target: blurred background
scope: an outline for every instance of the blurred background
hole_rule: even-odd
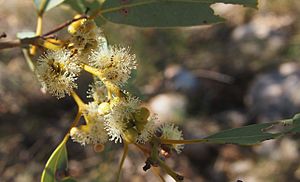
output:
[[[125,89],[140,97],[153,112],[157,113],[161,122],[175,122],[180,126],[186,139],[199,138],[225,129],[257,123],[268,122],[291,117],[300,110],[300,0],[259,0],[259,10],[247,9],[238,6],[219,4],[213,5],[214,11],[227,19],[225,23],[209,26],[169,29],[144,29],[107,23],[104,27],[104,31],[111,44],[129,45],[138,58],[139,67]],[[76,106],[72,98],[57,99],[41,92],[39,84],[25,62],[19,48],[0,51],[0,182],[27,182],[38,181],[47,160],[66,132],[76,113]],[[247,182],[267,182],[300,181],[299,134],[277,140],[267,141],[258,146],[244,147],[233,145],[216,145],[208,144],[186,145],[183,153],[168,160],[167,164],[184,176],[186,182],[228,182],[240,180]],[[83,147],[76,143],[68,141],[70,174],[81,182],[109,182],[114,180],[116,170],[122,151],[122,145],[107,144],[103,153],[95,153],[92,146]],[[0,32],[6,32],[7,36],[6,40],[14,40],[17,32],[35,30],[36,15],[33,10],[33,1],[0,0]],[[144,156],[132,146],[123,169],[122,181],[138,182],[145,181],[160,181],[150,170],[146,173],[142,170],[145,160]],[[45,17],[44,32],[73,17],[75,13],[66,7],[61,6],[48,12]],[[79,79],[79,94],[84,100],[91,79],[87,73]],[[171,177],[165,176],[166,181],[172,181]]]

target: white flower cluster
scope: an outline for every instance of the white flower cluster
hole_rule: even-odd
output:
[[[82,62],[83,62],[87,64],[89,63],[89,57],[91,53],[92,50],[102,49],[106,49],[107,47],[107,43],[106,39],[103,34],[102,30],[96,26],[95,21],[86,19],[82,19],[77,22],[74,23],[69,26],[69,33],[73,35],[71,36],[70,40],[70,44],[68,46],[72,48],[74,50],[76,50],[77,57],[81,63]]]
[[[70,134],[72,139],[82,145],[91,144],[105,144],[109,140],[113,141],[116,143],[121,142],[124,140],[129,143],[145,143],[155,137],[157,132],[161,132],[161,139],[182,140],[183,138],[182,132],[173,124],[164,124],[157,126],[157,116],[149,116],[149,111],[144,107],[142,107],[140,101],[136,98],[131,96],[127,96],[127,99],[115,99],[109,102],[104,102],[100,104],[96,104],[96,102],[92,102],[87,105],[85,114],[87,124],[77,127],[72,128]],[[185,145],[179,144],[174,144],[169,146],[179,154]]]
[[[77,88],[77,84],[75,82],[81,70],[80,66],[70,58],[70,54],[66,49],[62,49],[58,51],[49,51],[44,55],[40,57],[37,63],[36,68],[36,72],[38,79],[41,83],[43,88],[48,92],[53,95],[59,98],[65,97],[66,94],[70,95],[70,92],[75,88]]]
[[[91,65],[95,67],[100,69],[102,74],[105,81],[110,81],[115,84],[117,85],[121,85],[125,83],[130,77],[131,71],[137,67],[137,64],[135,55],[131,55],[129,52],[129,48],[125,48],[116,46],[110,46],[107,48],[103,47],[98,50],[94,51],[91,57],[90,56],[90,61]]]
[[[86,124],[79,127],[75,127],[71,130],[70,134],[73,140],[83,145],[90,144],[106,143],[109,137],[111,141],[115,141],[115,143],[121,142],[124,140],[131,143],[144,143],[153,137],[156,130],[156,126],[155,123],[156,117],[149,117],[148,112],[144,117],[145,121],[140,121],[139,122],[140,118],[134,116],[141,114],[142,110],[147,109],[143,107],[142,108],[139,99],[129,96],[128,95],[127,99],[115,99],[110,102],[103,102],[100,104],[95,103],[97,102],[92,102],[86,105],[86,110],[84,113]],[[93,128],[97,128],[93,130],[86,128]],[[98,136],[94,135],[96,132]],[[100,137],[103,140],[99,140]]]
[[[93,99],[93,101],[81,107],[82,114],[85,120],[85,124],[77,127],[73,127],[70,131],[70,135],[73,140],[83,145],[94,144],[92,145],[104,144],[109,140],[116,143],[121,142],[142,144],[147,142],[156,137],[156,133],[161,132],[161,139],[166,139],[179,140],[183,139],[181,131],[174,125],[164,125],[158,126],[156,116],[151,114],[147,108],[143,107],[139,99],[123,92],[120,87],[124,85],[129,78],[133,70],[137,68],[136,56],[130,53],[129,48],[117,46],[107,46],[107,42],[101,31],[92,20],[82,19],[79,21],[75,22],[70,25],[68,30],[71,35],[70,39],[62,49],[57,51],[49,51],[40,58],[36,67],[36,73],[38,78],[45,90],[58,98],[61,98],[71,94],[77,87],[76,81],[82,69],[94,74],[95,79],[88,93],[89,98]],[[181,152],[183,145],[168,145],[179,153]]]
[[[166,139],[179,140],[183,140],[183,135],[181,131],[180,131],[178,127],[173,124],[168,123],[164,123],[160,128],[161,136],[161,138]],[[177,153],[181,153],[182,149],[183,151],[184,145],[182,144],[173,144],[172,147]]]
[[[40,57],[36,68],[36,72],[38,79],[45,90],[58,98],[62,98],[70,94],[72,90],[77,88],[76,82],[83,65],[87,65],[96,68],[101,74],[101,81],[107,81],[114,85],[120,85],[125,83],[130,77],[131,71],[136,68],[137,65],[134,53],[132,56],[129,52],[129,48],[118,47],[112,46],[108,47],[107,42],[103,34],[101,29],[97,27],[93,20],[82,19],[73,23],[69,27],[69,31],[72,37],[66,43],[61,50],[55,51],[48,51]]]
[[[82,125],[79,127],[73,127],[70,132],[70,134],[73,140],[83,145],[90,144],[99,144],[106,143],[108,136],[105,130],[104,129],[104,118],[100,113],[99,115],[98,108],[99,106],[94,102],[90,102],[90,103],[86,105],[86,109],[84,113],[84,116],[86,121],[86,125]]]

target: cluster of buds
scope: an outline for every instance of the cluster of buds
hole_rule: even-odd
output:
[[[141,150],[149,154],[144,170],[157,165],[161,167],[174,178],[180,179],[180,175],[174,175],[163,162],[164,158],[169,157],[172,151],[181,152],[183,148],[183,144],[167,144],[160,141],[166,140],[183,140],[182,132],[173,124],[160,124],[155,114],[151,114],[149,110],[143,106],[140,100],[122,89],[130,77],[133,70],[137,68],[136,56],[130,53],[130,49],[126,47],[108,45],[105,37],[101,29],[97,27],[93,20],[85,18],[77,21],[69,25],[68,30],[70,37],[59,50],[50,50],[40,57],[36,66],[35,72],[44,90],[58,98],[62,98],[68,95],[72,95],[79,106],[79,114],[84,117],[85,124],[71,128],[69,134],[73,141],[85,146],[86,145],[104,146],[106,142],[111,141],[123,143],[126,145],[131,144],[138,146]],[[86,71],[94,76],[94,80],[88,93],[88,97],[93,100],[86,104],[81,101],[74,91],[77,87],[76,81],[82,71]],[[144,151],[143,145],[151,148]]]

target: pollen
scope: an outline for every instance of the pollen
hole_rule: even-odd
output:
[[[98,104],[94,102],[90,102],[90,103],[86,105],[86,108],[83,114],[86,122],[86,125],[81,125],[81,126],[77,128],[77,127],[72,128],[70,132],[71,138],[76,142],[80,143],[81,145],[92,144],[103,144],[107,142],[108,138],[108,136],[104,126],[104,119],[102,115],[98,113]]]
[[[75,82],[81,70],[80,66],[74,62],[70,58],[70,53],[66,50],[63,49],[58,51],[50,51],[45,54],[39,58],[36,68],[36,73],[39,81],[44,89],[52,95],[56,96],[58,98],[62,98],[66,95],[70,95],[71,91],[76,88],[77,88],[77,84]]]
[[[135,97],[129,96],[125,99],[119,100],[120,99],[113,100],[111,103],[111,110],[109,114],[105,115],[105,129],[107,130],[109,137],[110,135],[110,140],[115,141],[115,143],[120,142],[122,142],[122,137],[124,137],[126,130],[129,126],[132,119],[133,121],[133,113],[137,111],[140,105],[140,100]]]
[[[93,20],[88,20],[84,19],[80,22],[75,22],[74,27],[70,26],[72,31],[70,32],[72,35],[70,41],[72,44],[73,50],[74,48],[77,52],[76,56],[78,61],[85,64],[89,62],[88,60],[90,56],[91,51],[94,50],[101,48],[107,47],[107,42],[105,37],[102,31],[102,29],[98,28]]]
[[[169,123],[164,123],[159,129],[159,130],[161,133],[161,138],[166,139],[179,140],[183,140],[183,136],[182,131],[179,130],[178,127],[173,124]],[[182,149],[183,151],[184,145],[182,144],[173,144],[172,147],[177,153],[181,153]]]
[[[137,142],[140,143],[145,143],[147,142],[153,137],[156,130],[156,125],[157,117],[154,115],[148,118],[147,122],[144,126],[139,135],[137,138]]]
[[[132,70],[136,69],[137,67],[136,57],[134,54],[130,54],[130,50],[127,46],[127,48],[116,46],[111,46],[107,48],[101,48],[93,52],[91,57],[90,58],[90,64],[95,67],[99,69],[102,74],[102,79],[106,81],[110,81],[115,84],[120,86],[122,85],[130,78]]]

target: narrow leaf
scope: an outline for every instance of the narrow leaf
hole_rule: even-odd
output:
[[[32,38],[36,36],[35,32],[18,32],[16,36],[17,36],[18,39]]]
[[[71,7],[72,9],[80,14],[82,14],[86,12],[88,9],[88,13],[91,12],[98,10],[101,6],[104,0],[88,0],[90,1],[84,0],[65,0],[64,4],[65,4]],[[105,20],[100,18],[96,18],[95,21],[99,26],[104,24],[107,21]]]
[[[96,9],[100,8],[101,3],[100,2],[99,0],[92,0],[88,1],[84,0],[67,0],[63,3],[69,5],[72,9],[81,14],[85,13],[87,9],[93,10]]]
[[[63,179],[59,182],[76,182],[76,180],[70,177],[67,177]]]
[[[67,166],[68,161],[67,156],[66,141],[64,140],[55,150],[50,157],[45,166],[45,168],[43,171],[41,179],[41,182],[54,182],[58,181],[66,176],[65,174],[68,166]]]
[[[208,24],[216,23],[224,21],[223,19],[215,15],[213,11],[210,7],[210,5],[219,2],[234,4],[238,4],[250,7],[257,7],[257,0],[106,0],[103,4],[102,9],[100,13],[99,19],[100,18],[116,23],[124,24],[143,27],[166,27],[189,26]]]
[[[257,0],[193,0],[195,1],[202,2],[206,2],[211,4],[216,3],[220,3],[233,4],[237,4],[242,5],[248,7],[257,8],[258,2]]]
[[[274,133],[270,133],[266,132],[268,129],[274,125],[278,124],[278,122],[272,122],[274,123],[269,123],[255,124],[239,128],[237,128],[226,130],[220,132],[207,137],[204,139],[208,139],[208,141],[212,143],[229,144],[250,145],[261,143],[263,141],[271,139],[274,139],[282,135],[284,133],[280,132]]]
[[[294,132],[300,133],[300,114],[296,114],[291,120],[292,120],[292,126],[293,126],[289,131],[288,129],[288,133],[296,133]]]
[[[40,15],[41,14],[42,14],[47,11],[55,7],[64,2],[64,0],[34,0],[34,3]]]

